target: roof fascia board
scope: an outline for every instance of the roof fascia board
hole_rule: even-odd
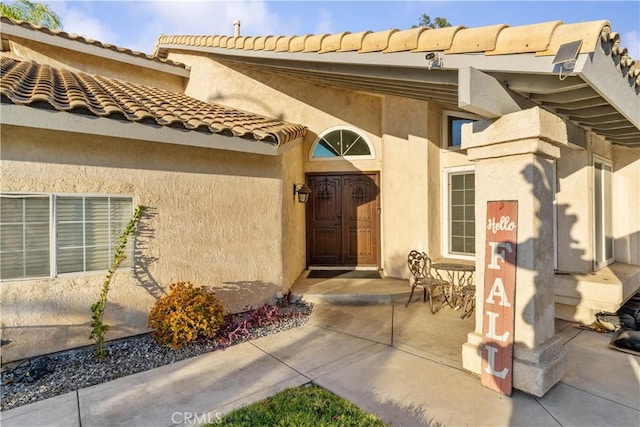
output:
[[[3,25],[0,33],[29,40],[40,43],[70,50],[115,61],[183,77],[190,77],[190,72],[184,68],[152,60],[141,58],[112,50],[108,48],[96,46],[69,39],[59,36],[52,35],[14,25]]]
[[[372,52],[368,53],[348,52],[331,52],[327,53],[258,51],[194,46],[160,45],[167,50],[179,50],[213,54],[246,62],[250,59],[261,59],[299,64],[307,62],[315,64],[324,63],[336,65],[345,64],[365,66],[399,68],[414,68],[429,74],[436,72],[457,70],[461,68],[472,67],[485,72],[498,72],[557,75],[561,69],[559,64],[553,64],[553,56],[537,56],[533,53],[488,56],[483,53],[447,54],[438,52],[443,61],[440,67],[432,66],[432,70],[428,70],[428,61],[424,58],[428,52],[396,52],[392,53]],[[587,61],[588,54],[582,54],[578,56],[572,75],[578,73]],[[453,78],[453,84],[457,84],[457,78]]]
[[[497,73],[492,75],[499,80],[507,81],[508,88],[512,91],[523,93],[538,94],[550,94],[582,89],[589,85],[583,79],[577,76],[568,77],[561,81],[558,76],[546,75],[530,75],[510,73],[512,74]]]
[[[633,124],[636,128],[640,129],[640,98],[630,86],[631,86],[622,76],[613,79],[609,76],[619,74],[620,70],[613,62],[610,55],[606,55],[599,43],[597,49],[590,55],[590,60],[580,71],[579,75],[602,97],[608,102],[621,114]]]
[[[496,118],[527,108],[533,107],[534,104],[506,88],[495,78],[472,67],[460,68],[458,74],[458,106],[463,109],[486,118]]]
[[[139,123],[92,116],[86,116],[53,110],[48,110],[14,104],[2,103],[0,109],[0,115],[2,119],[2,124],[51,130],[129,139],[189,146],[275,156],[283,152],[274,145],[268,143],[231,136],[198,132],[199,131],[147,125]],[[299,138],[284,145],[288,146],[301,142],[303,138]]]
[[[375,77],[394,78],[411,81],[450,85],[457,85],[457,77],[455,73],[438,71],[429,73],[427,69],[427,64],[423,56],[418,54],[410,54],[406,55],[375,53],[360,54],[353,52],[328,53],[296,52],[254,51],[204,47],[181,46],[167,45],[177,50],[205,53],[219,57],[223,59],[257,65],[282,67],[288,65],[292,68],[310,71],[316,71],[344,75],[365,75],[369,77]]]
[[[551,75],[559,75],[561,64],[553,64],[553,56],[537,56],[533,53],[529,53],[505,55],[497,55],[487,56],[482,53],[469,53],[467,54],[456,54],[444,56],[443,63],[443,69],[450,69],[448,68],[458,69],[468,67],[472,67],[487,73],[500,72]],[[573,75],[579,72],[587,60],[588,54],[583,54],[578,56],[572,73],[567,75]]]

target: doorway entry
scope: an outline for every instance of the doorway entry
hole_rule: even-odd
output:
[[[379,223],[380,208],[379,199],[379,173],[321,173],[323,174],[307,174],[307,183],[312,192],[306,207],[307,225],[307,265],[311,267],[316,266],[339,267],[379,267],[380,228]]]

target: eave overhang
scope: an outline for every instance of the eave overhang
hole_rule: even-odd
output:
[[[460,103],[458,70],[472,68],[491,76],[523,105],[537,105],[605,138],[610,142],[630,146],[640,146],[640,86],[635,83],[636,76],[619,63],[621,55],[611,54],[612,43],[602,39],[591,52],[579,54],[571,71],[565,71],[560,64],[553,64],[553,56],[528,53],[501,55],[487,55],[479,53],[446,54],[442,52],[433,52],[438,61],[428,60],[425,53],[407,51],[387,53],[379,52],[362,53],[356,52],[285,52],[167,44],[158,46],[159,51],[178,50],[208,55],[217,61],[229,64],[238,63],[311,81],[317,84],[376,94],[400,96],[463,107]]]
[[[126,49],[119,48],[77,36],[64,37],[59,34],[67,33],[53,31],[45,28],[37,29],[33,25],[26,23],[22,25],[3,17],[3,24],[0,30],[0,41],[2,45],[2,50],[8,51],[8,41],[14,38],[27,40],[98,57],[114,61],[182,77],[190,77],[190,71],[184,65],[166,61]]]
[[[8,125],[65,132],[129,139],[152,142],[231,151],[273,156],[277,156],[303,141],[302,137],[278,146],[274,143],[258,141],[252,139],[220,134],[215,134],[177,128],[158,126],[110,118],[61,111],[50,109],[34,108],[30,106],[7,103],[1,103],[0,108],[1,126]]]

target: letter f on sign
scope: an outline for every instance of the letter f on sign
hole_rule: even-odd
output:
[[[506,252],[512,253],[512,247],[510,243],[500,242],[487,242],[491,248],[491,263],[487,267],[490,269],[494,269],[498,270],[501,268],[497,262],[500,257],[503,263],[505,262],[505,256]]]

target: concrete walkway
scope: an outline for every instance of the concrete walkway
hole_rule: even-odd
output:
[[[407,284],[403,281],[362,284],[369,292],[353,292],[359,296],[352,300],[333,291],[341,288],[332,281],[322,280],[320,295],[311,295],[307,284],[298,284],[298,290],[306,287],[307,299],[322,301],[316,305],[309,325],[255,340],[212,353],[0,413],[2,426],[152,426],[199,425],[205,422],[215,423],[222,415],[234,409],[267,397],[285,388],[313,382],[349,400],[395,426],[447,425],[512,426],[638,426],[640,422],[640,358],[608,349],[609,335],[576,329],[567,324],[558,325],[569,351],[569,370],[562,381],[541,399],[515,391],[512,397],[505,397],[482,387],[479,378],[461,369],[460,347],[473,326],[473,319],[460,320],[457,312],[445,308],[432,317],[418,296],[405,308]],[[377,285],[383,287],[377,292],[370,292]]]

